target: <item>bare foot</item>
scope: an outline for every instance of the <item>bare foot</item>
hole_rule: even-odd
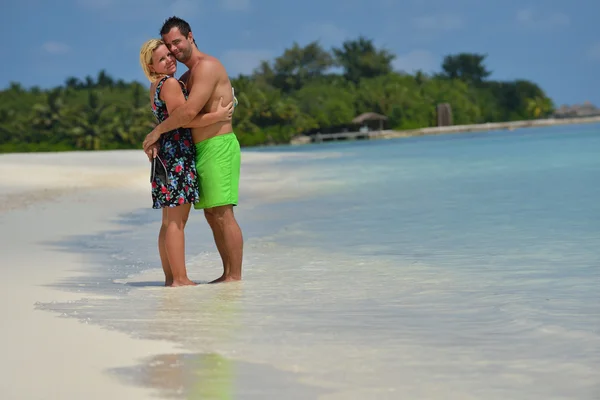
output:
[[[165,287],[172,286],[173,282],[173,279],[166,279],[165,282]]]
[[[194,282],[188,279],[184,279],[186,280],[174,280],[170,286],[171,287],[190,286],[194,286],[198,285]]]
[[[239,277],[227,276],[223,275],[222,276],[208,283],[223,283],[230,282],[239,281],[242,279]]]

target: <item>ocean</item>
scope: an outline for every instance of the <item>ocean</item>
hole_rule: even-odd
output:
[[[91,236],[80,236],[58,243],[64,250],[83,253],[89,262],[84,273],[54,286],[81,293],[82,301],[36,304],[40,308],[138,337],[171,340],[180,344],[186,353],[162,355],[109,373],[129,384],[155,387],[160,396],[180,398],[255,399],[599,399],[600,391],[600,124],[396,139],[246,149],[243,154],[260,153],[272,155],[266,162],[244,165],[241,179],[246,181],[236,212],[245,237],[244,282],[179,289],[161,288],[163,278],[156,249],[159,213],[146,208],[120,216],[120,229]],[[202,214],[193,211],[185,231],[190,278],[204,283],[221,275],[221,265],[210,232]]]

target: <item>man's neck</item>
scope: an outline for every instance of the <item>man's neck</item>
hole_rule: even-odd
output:
[[[196,48],[195,47],[190,58],[185,64],[188,69],[190,70],[199,62],[200,62],[204,55]]]

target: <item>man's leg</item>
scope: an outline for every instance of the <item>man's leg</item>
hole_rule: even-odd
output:
[[[238,202],[238,195],[241,158],[240,147],[236,135],[232,132],[228,134],[219,135],[196,144],[196,164],[198,180],[200,188],[200,200],[194,204],[195,208],[204,210],[207,221],[212,229],[215,242],[223,263],[224,275],[210,283],[241,280],[242,276],[242,263],[243,241],[241,230],[234,216],[233,208]]]
[[[225,205],[204,210],[208,222],[212,229],[216,244],[223,262],[224,271],[222,276],[210,283],[237,281],[242,279],[243,240],[242,232],[235,218],[232,205]]]
[[[228,268],[228,263],[227,254],[225,246],[224,237],[221,230],[217,228],[217,222],[215,217],[209,210],[205,210],[204,214],[209,225],[212,231],[216,246],[222,260],[224,271]]]

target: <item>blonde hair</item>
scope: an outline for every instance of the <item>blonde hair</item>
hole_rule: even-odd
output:
[[[142,45],[140,52],[140,63],[144,73],[149,80],[153,82],[159,79],[163,75],[158,73],[150,71],[150,67],[152,64],[152,60],[153,52],[161,46],[165,44],[163,40],[157,39],[150,39]]]

